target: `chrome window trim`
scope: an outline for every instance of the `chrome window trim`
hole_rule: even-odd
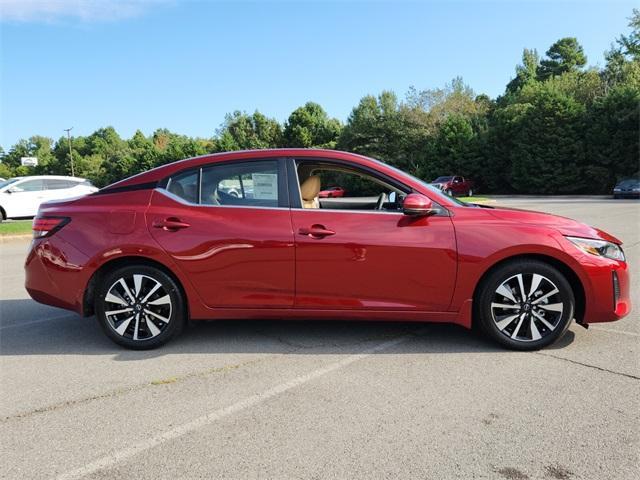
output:
[[[404,215],[403,211],[392,211],[370,210],[362,210],[340,209],[332,209],[318,208],[320,209],[312,208],[290,208],[290,210],[309,212],[323,212],[342,213],[357,214],[361,213],[368,214],[374,214],[397,215]]]

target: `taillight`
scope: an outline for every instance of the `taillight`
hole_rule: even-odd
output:
[[[33,234],[33,238],[38,239],[47,237],[52,235],[72,220],[68,217],[62,217],[44,216],[34,218],[32,226]]]

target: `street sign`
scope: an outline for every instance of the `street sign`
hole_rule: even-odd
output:
[[[38,165],[38,161],[37,157],[21,157],[21,165],[24,166],[36,166]]]

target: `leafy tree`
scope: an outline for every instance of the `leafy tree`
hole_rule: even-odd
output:
[[[583,191],[587,186],[583,176],[584,160],[583,130],[584,106],[574,99],[552,89],[541,86],[532,97],[530,104],[525,104],[525,109],[515,130],[509,157],[511,165],[511,185],[517,191],[525,193],[575,193]]]
[[[436,136],[430,144],[428,157],[420,174],[429,180],[441,175],[454,175],[475,176],[478,170],[474,162],[474,142],[476,137],[470,118],[458,114],[452,114],[443,121]]]
[[[240,111],[236,111],[231,114],[227,114],[224,122],[218,132],[217,147],[222,151],[229,151],[247,149],[256,149],[277,148],[282,142],[282,129],[280,125],[276,120],[268,118],[264,115],[257,111],[250,115]]]
[[[283,136],[283,146],[288,147],[293,147],[310,148],[314,147],[321,148],[335,148],[342,126],[339,120],[329,117],[325,111],[319,104],[312,102],[308,102],[303,106],[298,108],[291,113],[285,125]]]
[[[607,96],[599,99],[590,109],[587,114],[586,153],[587,157],[586,176],[588,180],[593,181],[591,191],[595,193],[608,193],[617,180],[639,174],[640,167],[639,133],[640,115],[640,89],[630,85],[622,85],[611,90]]]
[[[535,49],[531,50],[525,48],[523,52],[521,65],[516,66],[516,77],[509,82],[506,88],[508,93],[514,93],[516,92],[526,85],[537,80],[537,72],[540,65],[540,57]]]
[[[552,45],[546,53],[547,58],[541,61],[538,70],[538,79],[543,80],[568,72],[576,71],[586,65],[587,59],[582,47],[575,37],[566,37],[559,40]]]
[[[640,9],[634,8],[628,25],[632,30],[629,35],[621,35],[617,41],[621,52],[625,55],[630,57],[635,60],[640,60]]]

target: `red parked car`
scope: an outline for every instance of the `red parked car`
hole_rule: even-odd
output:
[[[478,324],[491,338],[510,348],[525,350],[542,348],[558,340],[574,318],[581,325],[619,320],[630,310],[628,271],[620,241],[607,233],[569,219],[541,213],[466,204],[389,165],[359,155],[325,150],[284,149],[238,152],[204,156],[165,165],[116,183],[86,197],[43,204],[33,225],[34,237],[26,262],[26,289],[35,300],[89,315],[95,314],[105,333],[118,344],[135,349],[153,348],[176,336],[190,319],[350,319],[448,322],[470,327]],[[319,199],[323,179],[344,175],[358,176],[368,196],[346,196],[340,199]],[[234,196],[224,190],[229,184],[239,185]]]
[[[432,184],[450,196],[473,196],[473,181],[460,176],[441,176],[432,182]]]
[[[326,189],[319,192],[319,198],[340,198],[344,196],[345,194],[345,190],[341,187],[331,187]]]

